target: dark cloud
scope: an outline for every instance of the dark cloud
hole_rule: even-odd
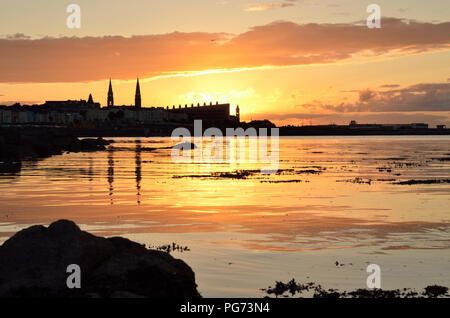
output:
[[[351,24],[299,24],[281,21],[262,26],[253,27],[247,32],[236,35],[204,32],[186,33],[177,32],[168,34],[125,37],[120,36],[88,37],[81,38],[73,37],[32,39],[20,38],[0,39],[0,82],[67,82],[100,80],[110,77],[121,79],[131,79],[139,75],[143,77],[212,69],[250,68],[265,66],[282,66],[305,65],[315,63],[334,63],[351,57],[355,54],[371,52],[372,56],[394,51],[401,54],[413,54],[433,50],[450,48],[450,22],[436,24],[402,20],[394,18],[384,18],[382,29],[368,29],[365,25]]]
[[[397,85],[393,88],[385,90],[367,89],[356,91],[359,95],[358,101],[350,103],[325,104],[319,101],[313,103],[301,105],[303,107],[315,111],[323,110],[337,112],[384,112],[397,111],[401,112],[432,111],[450,111],[450,83],[421,83],[402,88],[397,88]]]

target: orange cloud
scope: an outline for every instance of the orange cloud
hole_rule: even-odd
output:
[[[0,82],[69,82],[102,80],[109,77],[126,80],[141,77],[155,77],[218,69],[222,70],[256,68],[271,66],[275,67],[338,62],[358,54],[364,58],[394,52],[405,54],[421,53],[429,50],[446,49],[450,48],[450,22],[436,24],[402,20],[394,18],[384,18],[382,29],[368,29],[365,25],[355,24],[299,24],[282,21],[252,28],[247,32],[235,35],[224,33],[183,33],[177,32],[168,34],[125,37],[119,36],[89,37],[79,38],[75,37],[28,39],[22,35],[0,39]]]
[[[245,9],[243,10],[246,11],[250,12],[253,11],[264,11],[274,9],[279,7],[282,8],[288,7],[295,6],[294,1],[291,0],[289,1],[278,3],[269,3],[257,6],[252,6]]]

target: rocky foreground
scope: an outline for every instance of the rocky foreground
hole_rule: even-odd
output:
[[[23,129],[4,128],[0,130],[0,172],[9,172],[14,173],[20,171],[22,160],[30,160],[48,157],[53,155],[57,155],[67,151],[71,152],[90,151],[104,150],[106,145],[110,143],[102,138],[92,139],[79,139],[74,136],[57,130],[35,129],[31,128]]]
[[[65,220],[54,222],[49,227],[39,226],[32,226],[17,233],[3,244],[0,248],[0,297],[138,297],[161,298],[191,298],[200,297],[196,288],[195,275],[191,268],[181,260],[176,259],[167,253],[148,249],[144,246],[124,238],[101,238],[80,230],[74,222]],[[71,273],[67,273],[67,267],[72,264],[78,264],[81,270],[80,280],[81,288],[68,289],[67,280]]]
[[[350,292],[344,291],[340,291],[336,289],[325,289],[319,284],[313,282],[305,283],[298,283],[293,279],[287,283],[279,281],[276,282],[274,287],[264,288],[260,290],[264,292],[269,296],[282,297],[293,297],[297,295],[300,298],[305,298],[304,293],[309,295],[305,297],[320,298],[366,298],[383,299],[406,298],[448,298],[450,295],[448,294],[449,288],[444,286],[436,285],[430,285],[425,287],[423,291],[419,291],[409,288],[396,289],[392,290],[374,289],[358,289]]]

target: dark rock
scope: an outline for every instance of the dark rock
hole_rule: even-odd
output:
[[[182,298],[200,297],[196,288],[195,275],[189,266],[181,260],[176,259],[167,253],[147,249],[142,245],[121,237],[107,238],[97,237],[79,229],[77,225],[71,221],[62,220],[53,223],[47,228],[43,226],[32,226],[17,233],[3,244],[0,248],[0,297],[147,297],[158,298],[175,297]],[[81,289],[69,289],[65,283],[70,273],[66,273],[67,265],[76,264],[81,267]]]
[[[358,289],[350,292],[344,291],[342,292],[336,289],[325,289],[319,284],[312,282],[304,284],[298,283],[293,279],[287,283],[279,281],[276,282],[275,287],[271,287],[260,289],[269,296],[273,295],[277,297],[281,296],[286,297],[290,296],[293,297],[299,293],[301,299],[304,292],[311,292],[313,298],[374,298],[378,299],[395,298],[423,298],[423,296],[430,298],[448,297],[448,288],[444,286],[434,285],[426,287],[422,293],[420,293],[413,289],[407,288],[391,290],[373,289]],[[337,266],[340,264],[336,261],[335,265]]]
[[[432,179],[428,180],[411,180],[396,182],[392,184],[401,185],[410,185],[429,184],[433,184],[450,183],[450,179]]]
[[[97,138],[99,139],[83,139],[79,141],[81,151],[93,151],[106,150],[105,145],[106,145],[110,144],[105,140],[101,138]]]
[[[192,150],[197,149],[197,148],[196,144],[189,142],[182,142],[184,143],[175,144],[177,145],[173,146],[174,149],[183,150]]]
[[[84,151],[94,151],[105,150],[105,146],[111,143],[102,138],[92,139],[86,139],[80,140],[76,137],[67,133],[57,131],[41,129],[34,130],[32,129],[24,131],[12,128],[0,128],[0,161],[7,162],[16,162],[28,159],[35,159],[48,157],[54,155],[61,154],[65,151],[77,152]]]
[[[102,145],[105,146],[110,145],[111,141],[106,140],[101,137],[98,137],[96,140],[96,141],[98,145]]]
[[[74,137],[76,136],[66,135],[57,135],[52,138],[52,144],[56,147],[66,150],[72,146],[70,145],[72,145],[78,142],[78,138]]]
[[[0,162],[0,173],[9,173],[13,174],[18,173],[21,171],[21,162],[12,162],[8,161],[10,162]]]
[[[430,298],[436,298],[438,297],[447,295],[449,288],[444,286],[434,285],[430,285],[425,288],[424,295]]]

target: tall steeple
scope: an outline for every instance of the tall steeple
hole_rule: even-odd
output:
[[[114,100],[112,86],[111,80],[110,78],[109,85],[109,89],[108,93],[107,106],[109,107],[113,107],[114,105]]]
[[[136,90],[135,97],[135,107],[137,108],[141,108],[141,95],[140,91],[139,78],[137,78]]]
[[[239,122],[240,120],[240,110],[239,105],[237,105],[236,110],[236,117]]]

